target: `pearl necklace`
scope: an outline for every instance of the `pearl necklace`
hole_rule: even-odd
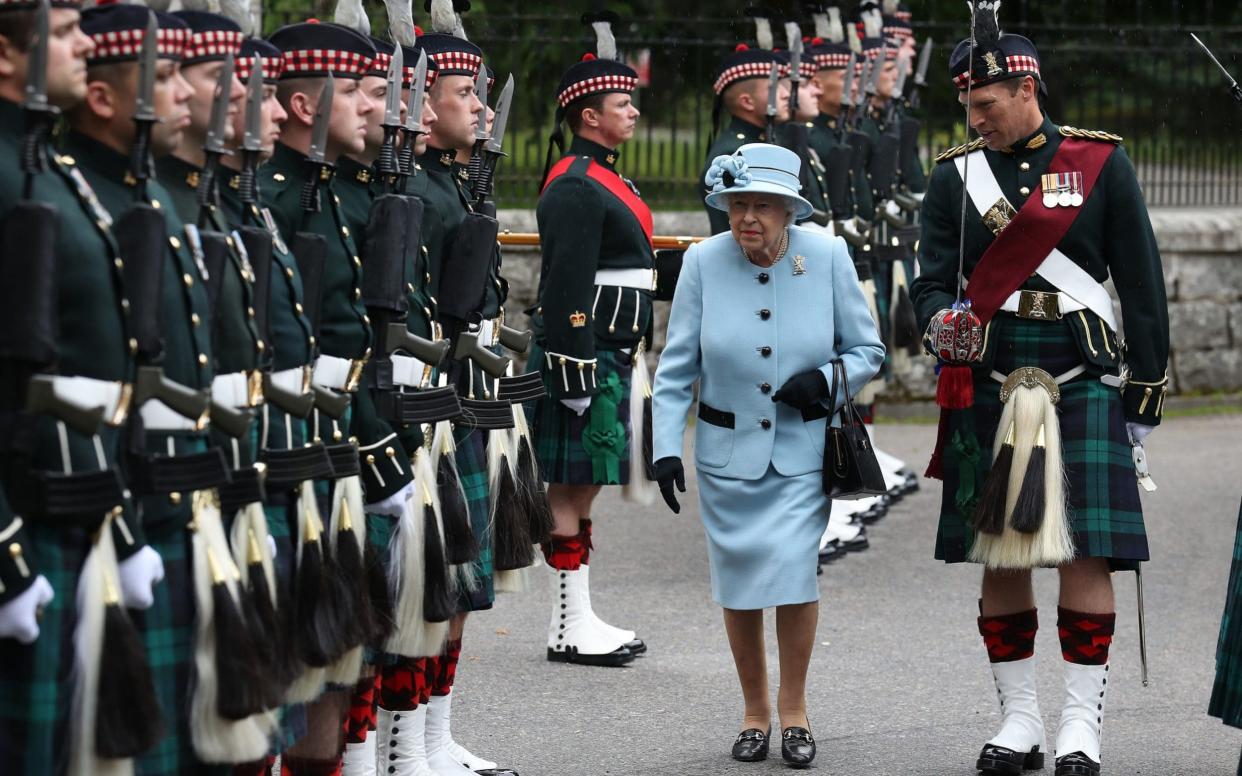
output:
[[[776,265],[784,256],[788,250],[789,238],[789,229],[786,227],[783,232],[775,257],[765,268],[770,268]],[[741,249],[746,259],[752,263],[755,263],[748,250],[743,247]]]

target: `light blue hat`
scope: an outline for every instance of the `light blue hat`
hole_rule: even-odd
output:
[[[728,211],[727,195],[753,192],[778,195],[793,201],[796,221],[810,217],[815,208],[799,193],[801,186],[799,175],[801,162],[797,155],[786,148],[766,143],[752,143],[741,146],[733,155],[721,155],[714,160],[706,173],[704,183],[712,189],[705,198],[707,206]]]

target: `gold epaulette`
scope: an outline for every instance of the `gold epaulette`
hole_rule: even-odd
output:
[[[977,138],[965,144],[948,149],[935,157],[935,162],[939,163],[950,160],[985,147],[985,141],[981,138]]]
[[[1121,144],[1124,139],[1120,136],[1109,132],[1094,130],[1087,130],[1069,126],[1060,126],[1059,133],[1065,137],[1071,137],[1104,142],[1109,142],[1115,144]]]

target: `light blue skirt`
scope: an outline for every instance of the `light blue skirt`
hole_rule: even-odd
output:
[[[792,477],[781,475],[771,465],[760,480],[746,480],[720,477],[698,470],[698,483],[701,516],[707,536],[713,599],[724,608],[746,610],[817,601],[819,597],[817,574],[819,541],[827,526],[831,507],[823,492],[819,471]]]

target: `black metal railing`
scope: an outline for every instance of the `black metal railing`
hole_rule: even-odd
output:
[[[1232,205],[1242,202],[1242,145],[1234,141],[1242,127],[1242,108],[1231,100],[1222,76],[1189,38],[1188,31],[1198,30],[1228,68],[1242,76],[1241,13],[1229,3],[1123,2],[1085,3],[1078,0],[1019,0],[1005,4],[1006,31],[1030,36],[1038,45],[1049,90],[1048,113],[1058,123],[1122,134],[1150,205]],[[699,182],[712,128],[712,82],[719,57],[753,34],[750,22],[738,16],[673,17],[670,1],[657,16],[629,21],[616,31],[620,49],[629,59],[648,58],[650,80],[635,96],[643,115],[637,136],[621,150],[620,167],[657,209],[700,207]],[[484,13],[471,13],[465,23],[472,39],[485,49],[491,66],[502,75],[513,71],[518,87],[506,158],[498,172],[497,199],[505,206],[528,206],[535,201],[554,110],[554,92],[564,68],[594,46],[591,33],[578,22],[578,12],[537,10],[545,4],[492,0]],[[916,36],[937,41],[927,89],[922,97],[923,151],[927,165],[938,151],[966,139],[964,115],[945,73],[950,49],[967,31],[960,3],[914,2]],[[384,12],[379,2],[367,1],[376,31],[383,30]],[[282,13],[269,13],[268,28],[282,22]]]

